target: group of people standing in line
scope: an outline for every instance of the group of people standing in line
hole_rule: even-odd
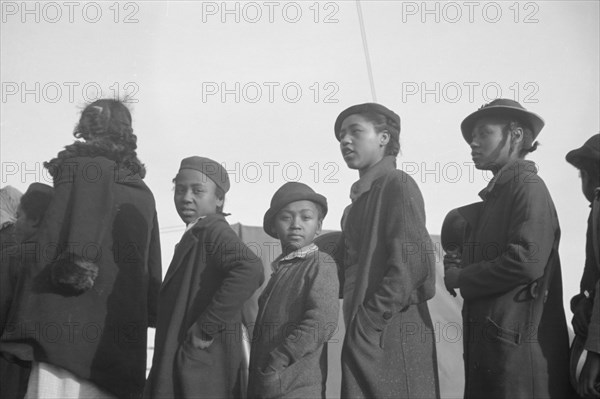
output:
[[[434,330],[427,303],[435,294],[435,251],[425,224],[424,201],[415,180],[395,166],[400,147],[400,116],[377,103],[356,104],[339,113],[333,129],[346,165],[360,174],[350,191],[351,204],[343,211],[341,236],[334,252],[319,248],[319,236],[328,209],[327,199],[305,184],[290,181],[275,191],[263,222],[264,232],[280,241],[282,253],[271,265],[272,273],[258,300],[258,313],[249,318],[242,308],[264,282],[263,264],[226,223],[224,205],[231,181],[220,163],[198,155],[183,159],[173,182],[175,207],[186,227],[163,281],[155,198],[144,182],[145,168],[137,157],[131,114],[119,100],[101,99],[86,106],[73,134],[78,139],[45,164],[54,180],[53,187],[34,182],[19,200],[9,193],[2,203],[2,254],[0,304],[0,397],[12,398],[325,398],[328,366],[327,342],[336,330],[341,297],[346,334],[341,351],[342,398],[440,398]],[[527,154],[534,151],[544,120],[515,101],[498,98],[463,119],[461,130],[477,169],[491,170],[495,176],[480,193],[482,201],[450,211],[442,229],[446,289],[463,297],[465,398],[600,398],[600,235],[600,134],[567,155],[567,161],[579,169],[584,194],[592,206],[588,225],[585,268],[579,294],[571,300],[575,333],[571,362],[576,364],[581,353],[587,354],[582,368],[569,376],[569,341],[563,303],[559,253],[560,227],[550,193]],[[147,327],[156,327],[154,358],[146,379]],[[243,343],[251,341],[249,359]],[[407,330],[420,325],[420,335]]]

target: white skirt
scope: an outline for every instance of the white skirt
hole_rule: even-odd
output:
[[[46,363],[33,362],[26,394],[24,399],[55,399],[59,398],[64,399],[116,399],[116,397],[102,390],[89,381],[81,379],[65,369]]]

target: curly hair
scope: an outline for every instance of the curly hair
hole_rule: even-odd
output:
[[[131,113],[122,101],[115,99],[100,99],[89,104],[83,109],[80,119],[73,132],[74,138],[83,139],[85,142],[76,142],[68,146],[49,162],[43,164],[53,176],[65,159],[78,156],[103,156],[116,162],[121,166],[139,174],[141,178],[145,178],[145,167],[139,160],[136,153],[137,143],[137,138],[133,131]]]

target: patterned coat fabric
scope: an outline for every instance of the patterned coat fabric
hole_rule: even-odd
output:
[[[394,157],[386,156],[382,161],[370,168],[352,188],[351,196],[353,203],[346,209],[342,225],[345,252],[341,274],[343,281],[343,305],[346,333],[342,351],[342,398],[439,398],[439,387],[434,330],[426,301],[435,294],[435,253],[431,239],[425,227],[425,216],[423,198],[414,180],[407,174],[396,169]]]

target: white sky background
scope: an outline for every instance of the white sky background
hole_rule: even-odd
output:
[[[348,190],[359,174],[346,168],[333,133],[333,123],[339,112],[347,106],[372,100],[355,1],[315,2],[138,2],[54,3],[2,1],[1,48],[1,140],[2,186],[9,184],[23,191],[34,181],[50,182],[41,164],[73,141],[72,132],[82,105],[98,96],[94,87],[100,87],[104,96],[130,94],[139,156],[148,169],[146,181],[155,195],[161,228],[165,271],[183,226],[172,204],[172,182],[182,158],[192,155],[208,156],[226,165],[233,183],[225,202],[230,221],[260,226],[273,192],[286,181],[299,179],[328,197],[330,210],[323,227],[338,230],[343,208],[349,203]],[[361,2],[378,101],[396,111],[402,119],[400,167],[414,176],[424,194],[429,232],[437,235],[448,210],[474,201],[489,177],[474,169],[459,127],[463,118],[498,95],[517,100],[547,120],[539,139],[542,145],[529,158],[537,163],[555,201],[562,229],[561,253],[566,302],[576,292],[583,267],[586,222],[589,209],[581,191],[577,171],[563,160],[566,153],[599,131],[599,1],[404,2],[365,1]],[[221,84],[231,91],[222,99]],[[270,99],[269,85],[275,89]],[[216,95],[206,90],[218,88]]]

